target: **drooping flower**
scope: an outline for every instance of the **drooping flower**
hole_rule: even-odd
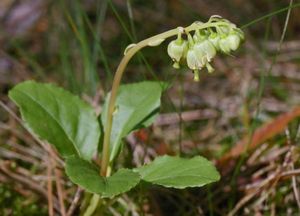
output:
[[[187,51],[188,49],[188,45],[187,41],[186,41],[182,39],[180,30],[179,29],[178,37],[177,39],[172,41],[169,43],[167,51],[169,56],[171,57],[174,62],[173,67],[178,69],[180,66],[180,61],[185,58],[186,58]]]
[[[194,47],[190,48],[189,47],[189,51],[188,49],[186,60],[187,58],[187,66],[192,70],[200,70],[202,69],[204,65],[202,60],[203,59],[199,58],[199,52],[196,51]]]
[[[243,39],[243,33],[242,35],[239,31],[233,30],[227,35],[222,35],[220,40],[219,41],[219,46],[221,51],[227,54],[228,54],[232,51],[233,51],[237,50],[240,45],[240,44]]]
[[[239,36],[236,34],[229,34],[227,38],[228,43],[231,50],[232,51],[233,51],[237,50],[239,46],[241,41]]]
[[[216,54],[216,50],[213,44],[207,39],[200,41],[195,43],[194,48],[198,54],[199,58],[203,61],[203,64],[207,64],[206,63],[211,61],[215,56]]]
[[[206,67],[208,73],[212,73],[214,69],[211,62],[216,55],[217,51],[220,51],[227,54],[230,54],[230,52],[237,50],[241,43],[244,39],[244,34],[242,30],[236,27],[236,25],[227,20],[222,18],[218,16],[212,16],[207,23],[196,22],[190,27],[195,27],[199,26],[199,28],[196,28],[193,36],[188,32],[182,28],[181,29],[178,34],[178,38],[170,43],[168,47],[168,52],[169,56],[173,59],[174,63],[173,67],[178,68],[180,67],[180,64],[185,64],[193,71],[194,75],[194,80],[199,82],[199,71]],[[182,39],[182,34],[187,34],[187,40]],[[208,28],[201,28],[201,26],[207,24]]]

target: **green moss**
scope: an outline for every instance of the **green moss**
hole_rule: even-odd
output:
[[[8,185],[0,184],[0,215],[5,216],[22,216],[26,215],[35,216],[40,216],[47,215],[47,207],[45,206],[40,206],[39,203],[36,198],[32,197],[32,199],[23,196],[16,192]]]

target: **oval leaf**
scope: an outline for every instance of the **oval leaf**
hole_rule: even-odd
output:
[[[166,83],[157,82],[145,81],[147,82],[142,82],[131,84],[122,85],[119,90],[116,101],[116,110],[113,117],[113,123],[111,136],[110,151],[110,161],[113,160],[120,150],[121,146],[121,139],[128,135],[132,130],[142,127],[150,125],[155,119],[154,117],[157,113],[160,106],[160,100],[162,92],[166,89]],[[101,115],[102,122],[105,128],[106,119],[108,102],[109,102],[110,94],[109,94],[105,101],[104,109]]]
[[[212,163],[206,159],[200,156],[197,156],[189,159],[177,157],[165,156],[157,157],[154,161],[147,165],[137,168],[134,170],[140,174],[142,180],[155,184],[161,185],[167,187],[171,187],[180,189],[188,187],[200,187],[205,185],[219,180],[220,176],[218,172]]]
[[[71,157],[66,160],[66,165],[65,169],[67,174],[72,181],[73,182],[89,192],[99,194],[103,197],[112,197],[117,195],[128,191],[139,183],[140,179],[139,175],[131,170],[127,169],[122,169],[118,170],[115,174],[111,176],[106,178],[99,175],[100,171],[95,165],[88,162],[79,158]]]
[[[54,145],[62,156],[67,157],[67,156],[76,155],[85,159],[90,160],[97,150],[97,147],[100,135],[100,128],[95,114],[92,108],[87,104],[67,91],[52,84],[43,84],[32,81],[26,81],[16,86],[9,92],[9,96],[18,106],[21,112],[22,118],[25,122],[27,127],[41,138]]]

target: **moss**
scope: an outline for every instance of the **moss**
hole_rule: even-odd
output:
[[[18,193],[13,190],[9,185],[0,184],[0,215],[5,216],[22,216],[26,215],[35,216],[40,216],[47,215],[47,207],[45,206],[41,206],[38,204],[37,199],[29,199],[28,197],[24,197]]]

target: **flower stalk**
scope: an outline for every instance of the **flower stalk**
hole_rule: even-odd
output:
[[[216,29],[223,28],[228,29],[230,25],[233,25],[228,21],[220,18],[214,17],[214,18],[205,23],[200,22],[196,22],[185,28],[180,27],[165,32],[149,38],[142,41],[136,44],[132,44],[125,50],[124,55],[116,71],[113,81],[111,93],[109,101],[107,116],[106,120],[106,124],[104,128],[104,139],[102,153],[101,168],[100,172],[101,176],[108,176],[111,174],[107,171],[109,166],[110,160],[110,143],[112,127],[113,119],[113,114],[115,110],[115,104],[117,95],[121,80],[127,65],[131,58],[140,50],[145,47],[150,46],[157,46],[166,39],[174,36],[178,35],[177,40],[173,41],[175,46],[174,53],[171,52],[171,57],[174,62],[174,67],[179,68],[181,60],[186,60],[188,51],[185,47],[190,48],[187,42],[182,39],[181,34],[187,34],[194,31],[199,32],[202,30],[215,28]],[[210,51],[206,51],[204,56],[200,58],[194,60],[197,62],[201,62],[201,67],[193,63],[193,68],[191,68],[194,72],[196,81],[199,80],[199,70],[204,66],[208,67],[208,71],[214,71],[210,64],[206,65],[207,62],[211,60]],[[188,59],[188,62],[191,62],[191,59]],[[197,55],[192,57],[197,58]]]

